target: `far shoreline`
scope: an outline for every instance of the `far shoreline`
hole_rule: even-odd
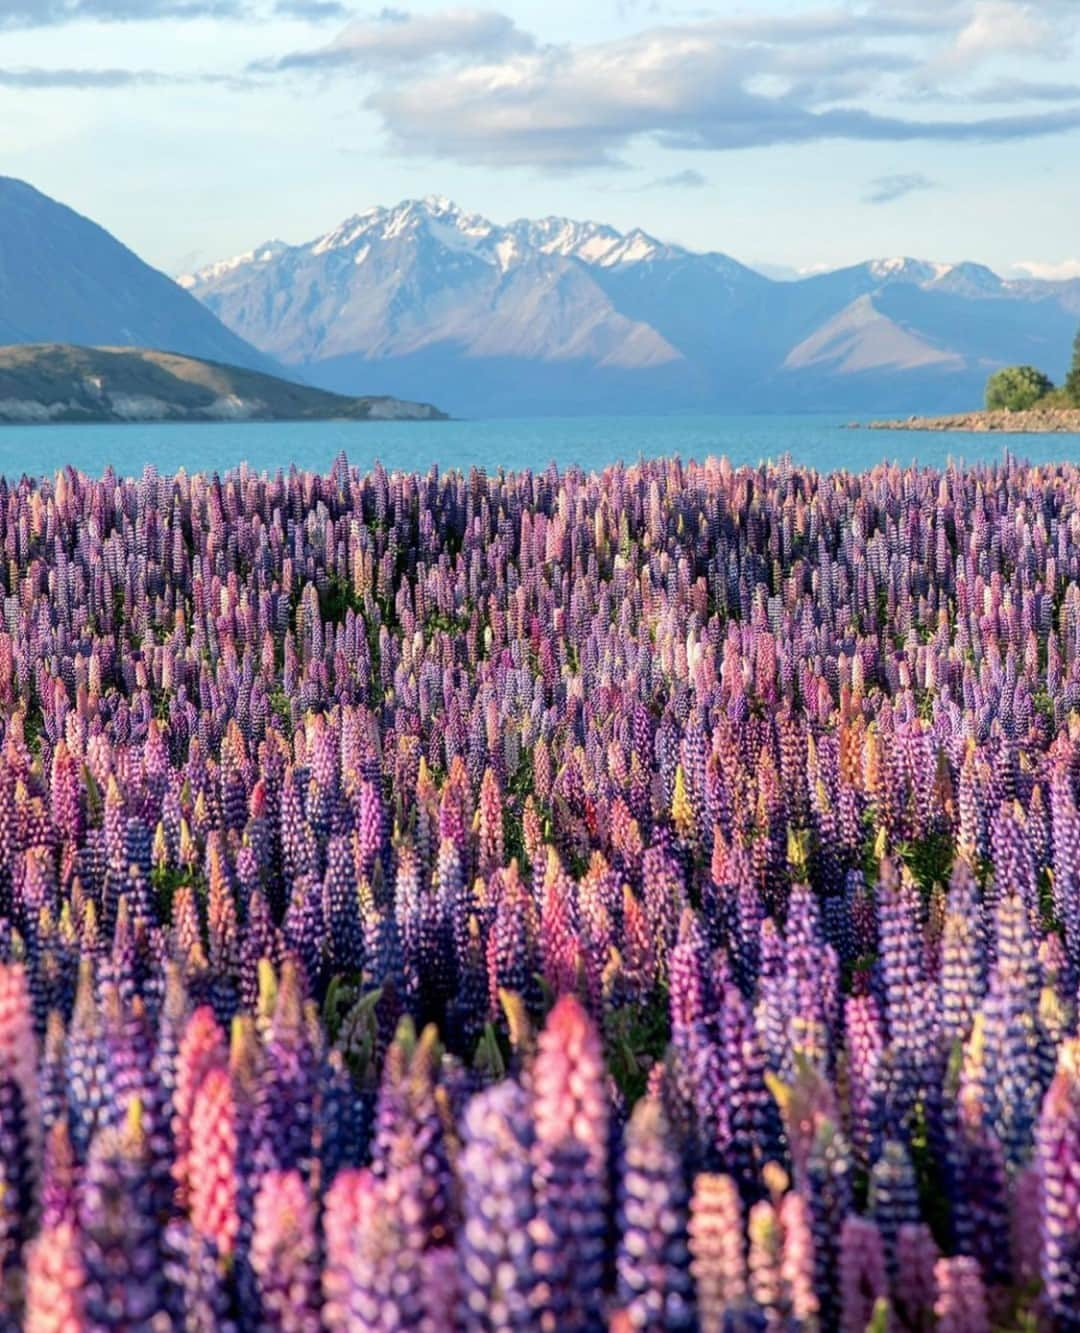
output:
[[[911,416],[907,418],[851,423],[848,428],[903,431],[1021,434],[1080,434],[1080,408],[1033,408],[1022,411],[982,411],[936,416]]]

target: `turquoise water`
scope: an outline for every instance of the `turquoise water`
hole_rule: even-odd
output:
[[[593,469],[642,457],[677,455],[685,459],[724,454],[737,464],[790,455],[794,462],[823,470],[859,470],[883,459],[938,466],[952,458],[969,462],[1000,460],[1005,451],[1029,461],[1080,461],[1080,435],[999,435],[910,433],[844,429],[848,418],[820,416],[731,416],[727,415],[460,421],[445,423],[368,423],[182,424],[0,427],[0,473],[10,477],[49,473],[67,464],[97,476],[110,465],[120,474],[138,474],[149,464],[163,473],[225,470],[246,461],[258,471],[289,467],[326,469],[341,450],[355,466],[366,468],[378,460],[389,469],[425,470],[429,467],[541,469],[550,462]]]

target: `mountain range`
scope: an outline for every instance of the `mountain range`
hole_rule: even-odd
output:
[[[308,244],[293,246],[275,240],[179,280],[234,332],[322,386],[348,392],[373,379],[389,392],[433,397],[458,414],[719,409],[733,410],[942,411],[977,405],[988,373],[1002,364],[1030,360],[1059,375],[1064,369],[1080,314],[1080,282],[1009,281],[975,263],[937,264],[906,258],[875,261],[794,281],[775,281],[719,252],[696,253],[634,229],[626,234],[601,224],[554,218],[498,225],[440,198],[432,197],[360,213]]]
[[[776,281],[720,252],[697,253],[642,232],[552,217],[500,225],[435,196],[366,210],[305,245],[271,241],[174,281],[145,264],[100,227],[20,182],[0,178],[0,341],[153,347],[293,378],[349,396],[374,392],[437,403],[456,416],[663,411],[828,411],[887,415],[957,411],[978,406],[988,373],[1005,363],[1030,362],[1061,378],[1080,316],[1080,283],[1006,279],[975,263],[940,264],[905,258],[878,260],[793,281]]]

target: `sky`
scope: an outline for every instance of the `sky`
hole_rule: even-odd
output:
[[[156,266],[177,274],[273,239],[306,242],[370,205],[439,193],[498,222],[555,214],[644,228],[665,240],[727,253],[781,277],[891,255],[984,262],[1001,273],[1080,278],[1080,0],[773,0],[699,5],[693,0],[552,0],[475,6],[399,0],[386,7],[343,0],[0,0],[0,174],[19,177],[93,218]]]

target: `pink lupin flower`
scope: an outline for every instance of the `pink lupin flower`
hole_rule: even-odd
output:
[[[284,1172],[273,1170],[265,1175],[255,1199],[250,1261],[257,1282],[261,1321],[258,1326],[270,1333],[316,1333],[319,1327],[317,1249],[314,1206],[300,1173],[295,1170]]]
[[[938,1322],[937,1326],[939,1333],[990,1333],[990,1322],[985,1291],[979,1266],[975,1260],[967,1256],[938,1259],[934,1271],[937,1293],[934,1309]]]
[[[237,1207],[238,1182],[236,1172],[237,1156],[236,1113],[230,1074],[224,1067],[212,1067],[206,1072],[195,1095],[190,1124],[190,1147],[188,1157],[188,1175],[191,1219],[196,1232],[215,1243],[218,1255],[224,1258],[232,1253],[239,1226]]]
[[[193,1140],[192,1118],[196,1099],[204,1077],[213,1069],[226,1069],[228,1065],[228,1048],[225,1036],[210,1006],[201,1006],[193,1012],[187,1023],[177,1056],[176,1083],[173,1099],[173,1129],[175,1152],[172,1172],[178,1188],[179,1201],[183,1207],[187,1201],[190,1165],[189,1157]]]
[[[76,1223],[69,1218],[45,1227],[28,1249],[25,1333],[82,1333],[87,1328],[82,1300],[85,1277],[81,1257],[81,1242]]]
[[[744,1250],[741,1201],[735,1181],[729,1176],[703,1173],[696,1176],[692,1195],[688,1228],[692,1275],[695,1283],[698,1315],[702,1333],[722,1333],[725,1311],[741,1306],[747,1295],[746,1257]]]

